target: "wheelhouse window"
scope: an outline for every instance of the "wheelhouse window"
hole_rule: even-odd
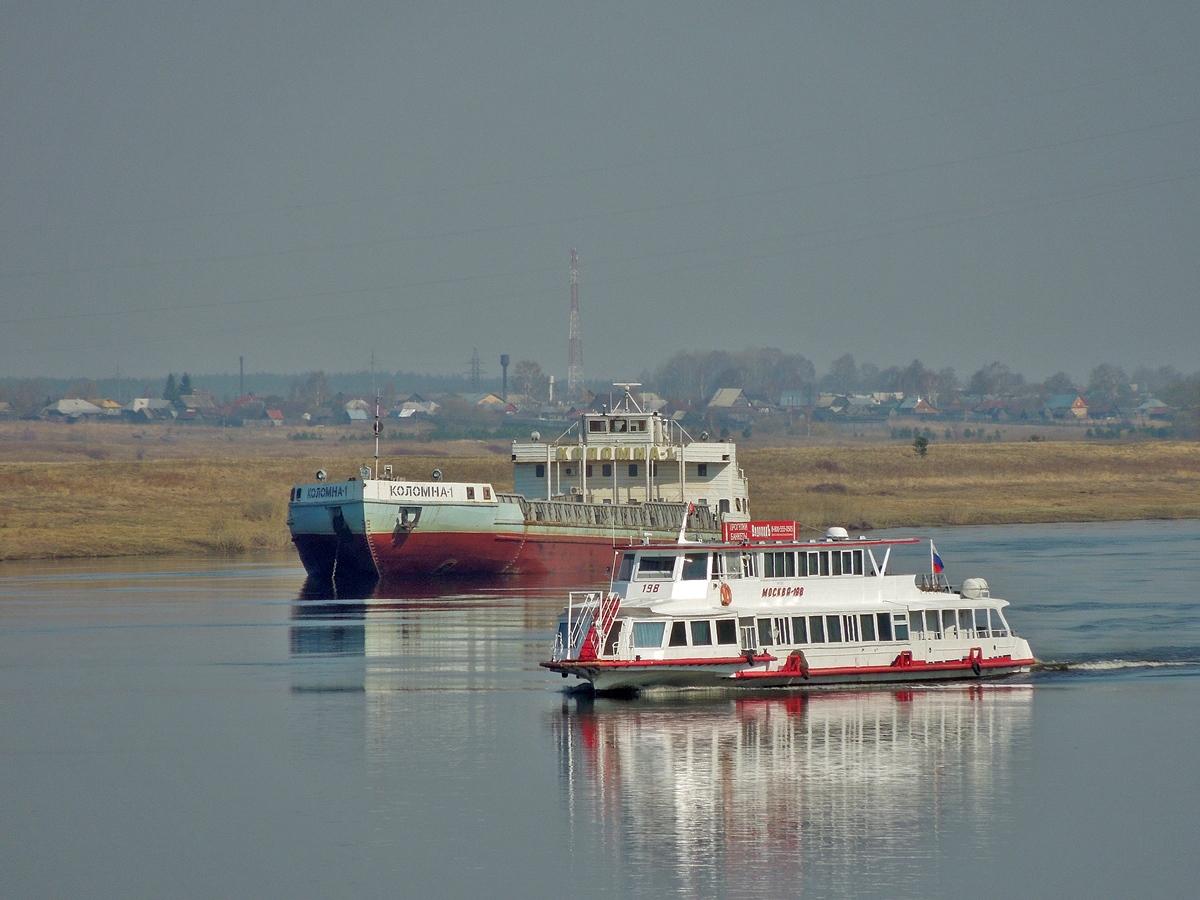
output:
[[[631,553],[625,553],[622,557],[616,580],[626,582],[632,580],[633,571],[635,556]]]
[[[647,429],[647,420],[643,419],[630,419],[628,422],[628,429],[630,433],[644,433]]]
[[[682,576],[682,580],[686,581],[693,580],[706,580],[708,572],[708,554],[700,553],[690,553],[685,555]]]
[[[633,644],[635,648],[658,648],[662,646],[665,629],[665,622],[633,622]]]
[[[652,556],[642,556],[638,564],[637,575],[637,580],[656,580],[669,579],[673,573],[675,557],[671,556],[656,557]]]
[[[589,433],[597,434],[608,433],[607,421],[603,419],[588,419],[588,429]]]

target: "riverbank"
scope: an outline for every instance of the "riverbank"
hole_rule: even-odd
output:
[[[1200,518],[1200,444],[1180,442],[1111,443],[1063,442],[933,443],[922,458],[908,444],[739,448],[741,462],[750,480],[753,516],[758,519],[793,519],[820,529],[836,523],[857,530],[885,527]],[[178,553],[231,553],[290,546],[285,510],[291,484],[311,480],[319,467],[336,479],[348,477],[373,455],[373,445],[361,442],[302,442],[215,433],[219,437],[190,444],[186,435],[152,445],[155,459],[137,458],[138,446],[106,448],[92,440],[0,447],[0,560]],[[399,476],[422,480],[439,467],[448,480],[490,481],[500,490],[512,489],[511,468],[506,446],[461,442],[452,445],[384,447],[383,456]]]

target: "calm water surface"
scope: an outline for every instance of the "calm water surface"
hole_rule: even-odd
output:
[[[343,896],[612,896],[1193,897],[1200,878],[1200,522],[1194,522],[953,529],[932,532],[952,580],[984,575],[1037,656],[1068,667],[1003,684],[907,690],[827,691],[803,695],[589,700],[536,666],[548,651],[562,592],[526,587],[474,587],[449,595],[418,587],[369,598],[331,598],[306,590],[295,558],[0,564],[0,897]],[[928,544],[899,568],[927,566]]]

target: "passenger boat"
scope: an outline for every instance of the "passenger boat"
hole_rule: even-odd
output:
[[[919,543],[918,539],[852,540],[843,528],[830,528],[821,540],[797,540],[795,522],[726,524],[722,542],[649,544],[622,551],[616,574],[608,591],[573,592],[559,620],[551,659],[541,666],[588,682],[599,692],[634,692],[651,688],[784,688],[849,683],[926,681],[1001,676],[1028,672],[1035,661],[1027,642],[1013,633],[1003,613],[1008,601],[991,597],[987,582],[969,577],[958,590],[951,587],[930,541],[931,572],[926,575],[895,575],[888,570],[893,548]]]
[[[292,487],[287,521],[293,541],[310,578],[321,581],[340,576],[398,579],[429,577],[553,576],[565,583],[582,583],[610,577],[614,548],[650,540],[669,541],[685,522],[689,534],[717,539],[725,522],[749,521],[748,485],[731,441],[694,440],[677,422],[641,408],[627,383],[619,385],[623,398],[610,409],[585,413],[558,439],[543,441],[538,433],[512,444],[514,491],[500,492],[491,484],[446,481],[437,470],[427,482],[394,477],[391,466],[366,465],[345,481],[331,481],[320,471],[317,482]]]

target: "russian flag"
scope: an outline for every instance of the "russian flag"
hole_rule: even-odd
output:
[[[943,572],[944,568],[943,562],[931,540],[931,554],[933,570],[934,574],[939,574]]]

